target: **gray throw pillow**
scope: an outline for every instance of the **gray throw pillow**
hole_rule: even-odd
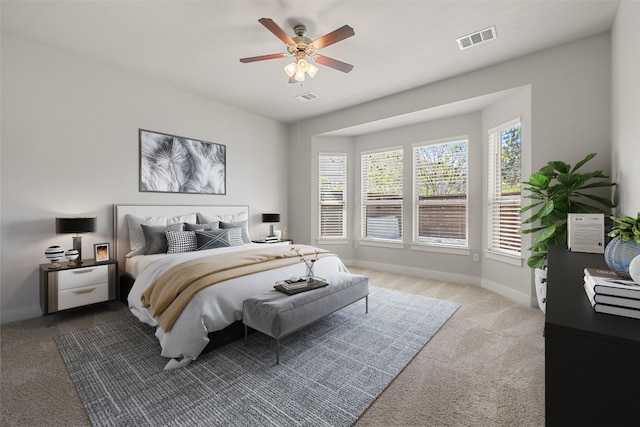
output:
[[[168,247],[165,231],[169,230],[172,231],[183,231],[183,223],[177,223],[166,226],[153,226],[142,224],[141,225],[145,240],[145,247],[144,254],[146,255],[162,253],[167,253]]]
[[[231,222],[222,222],[222,220],[219,224],[221,229],[227,229],[240,228],[241,232],[241,237],[244,243],[250,243],[251,241],[250,237],[248,234],[247,225],[247,221]]]

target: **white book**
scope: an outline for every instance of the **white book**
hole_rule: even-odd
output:
[[[640,309],[640,298],[630,298],[599,293],[595,292],[593,282],[589,280],[585,276],[584,285],[585,290],[589,296],[590,295],[593,300],[595,304],[604,304],[636,309]]]

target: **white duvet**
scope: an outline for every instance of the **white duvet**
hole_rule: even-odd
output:
[[[148,310],[141,305],[140,298],[145,289],[170,268],[184,261],[218,253],[226,253],[254,249],[264,245],[252,243],[240,246],[168,255],[153,255],[152,258],[145,257],[136,261],[136,267],[139,272],[128,297],[129,308],[138,319],[156,328],[155,334],[161,344],[161,355],[171,359],[164,369],[171,369],[184,366],[197,358],[209,342],[208,333],[220,330],[237,321],[242,319],[243,301],[252,296],[272,289],[276,282],[296,276],[306,275],[305,266],[303,262],[289,266],[236,278],[207,287],[195,294],[169,332],[164,332],[159,326]],[[347,272],[347,268],[338,257],[323,257],[314,262],[314,275],[326,279],[336,272]]]

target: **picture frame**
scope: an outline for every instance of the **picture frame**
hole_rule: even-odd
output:
[[[110,243],[99,243],[94,245],[94,258],[96,263],[107,262],[110,260]]]
[[[139,171],[139,192],[156,192],[226,195],[226,149],[225,145],[147,130],[139,129],[140,158]]]

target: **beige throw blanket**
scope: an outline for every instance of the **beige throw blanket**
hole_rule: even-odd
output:
[[[265,247],[253,250],[208,256],[183,262],[169,269],[148,288],[144,292],[141,297],[142,306],[149,307],[152,315],[165,332],[169,331],[194,294],[202,289],[220,282],[233,278],[303,262],[298,254],[288,245],[277,245],[273,246],[265,245]],[[304,245],[293,246],[309,261],[315,258],[316,251],[320,251],[317,258],[336,255],[328,251]]]

